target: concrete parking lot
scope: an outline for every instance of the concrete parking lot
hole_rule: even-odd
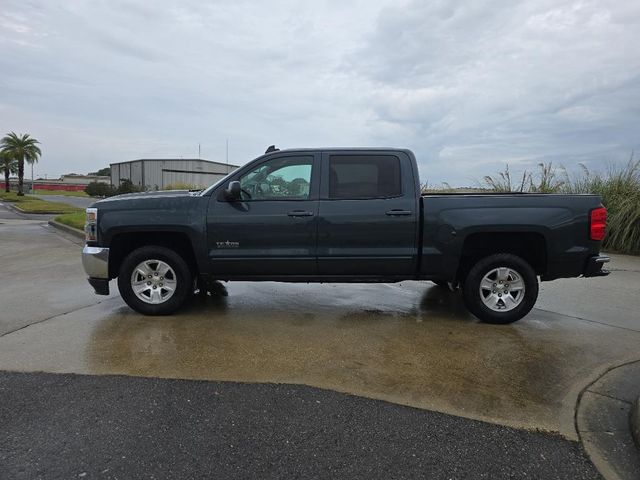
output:
[[[245,283],[220,284],[218,295],[198,300],[176,315],[159,318],[142,317],[129,309],[118,296],[114,282],[111,297],[96,297],[86,283],[79,259],[79,241],[52,230],[41,221],[22,218],[4,210],[0,214],[0,256],[3,260],[3,276],[0,285],[0,371],[101,375],[113,374],[152,378],[304,385],[485,422],[487,427],[524,429],[518,432],[549,432],[554,441],[565,442],[578,467],[557,478],[593,478],[597,476],[578,445],[574,417],[577,396],[586,385],[612,366],[640,358],[640,259],[613,255],[612,275],[606,278],[562,280],[543,284],[536,309],[522,321],[504,327],[481,324],[464,310],[459,294],[422,282],[364,285]],[[531,464],[532,471],[540,476],[542,466]]]

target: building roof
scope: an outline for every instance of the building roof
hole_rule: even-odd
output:
[[[127,161],[110,163],[110,165],[114,165],[144,161],[146,162],[149,161],[153,162],[158,161],[198,161],[237,168],[238,168],[238,165],[223,163],[200,158],[144,158],[140,159],[136,159]]]

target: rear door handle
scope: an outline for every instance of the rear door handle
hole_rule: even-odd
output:
[[[393,209],[386,212],[387,217],[388,216],[407,216],[412,214],[412,211],[397,209]]]
[[[309,211],[301,210],[294,210],[289,212],[288,211],[287,215],[293,217],[309,217],[314,215],[313,212]]]

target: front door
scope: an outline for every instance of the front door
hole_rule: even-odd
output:
[[[297,153],[271,157],[229,179],[240,181],[242,189],[241,199],[237,201],[228,201],[221,195],[212,194],[207,215],[207,233],[211,270],[214,277],[229,278],[288,276],[312,276],[317,274],[316,259],[317,214],[319,181],[318,176],[319,157],[314,153],[304,154]]]

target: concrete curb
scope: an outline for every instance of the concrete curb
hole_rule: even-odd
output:
[[[63,231],[72,235],[78,238],[83,239],[85,238],[85,233],[82,231],[77,229],[61,223],[54,220],[49,220],[48,223],[51,226],[59,230]]]
[[[631,416],[631,431],[637,448],[640,449],[640,395],[635,401],[632,407]]]

